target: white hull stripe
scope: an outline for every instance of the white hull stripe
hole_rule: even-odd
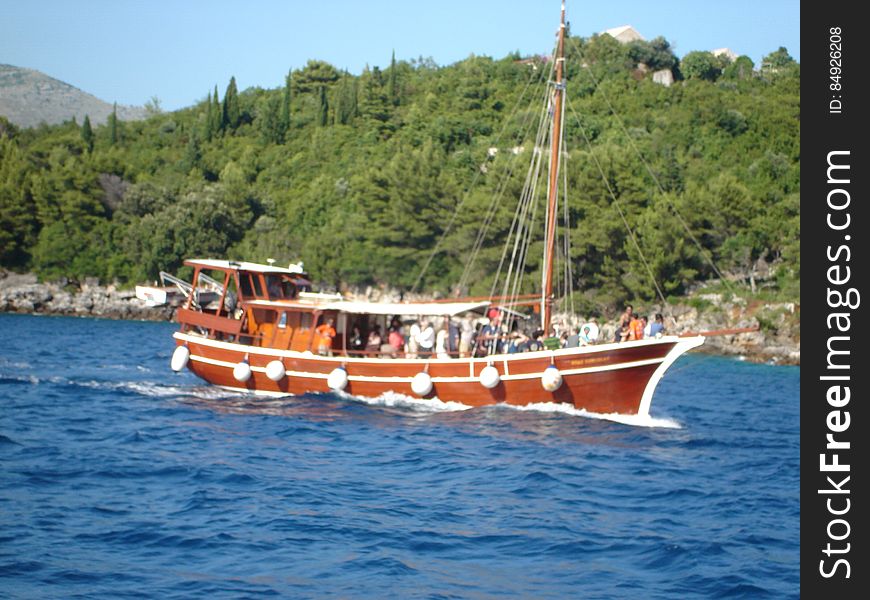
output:
[[[632,347],[653,346],[663,344],[672,344],[694,340],[698,340],[698,344],[703,343],[703,337],[685,338],[670,336],[625,342],[600,344],[576,348],[569,348],[550,351],[526,352],[477,358],[417,359],[400,358],[392,359],[380,359],[334,356],[322,356],[311,353],[260,347],[216,340],[181,332],[174,332],[174,338],[184,342],[256,356],[275,358],[289,358],[333,363],[337,366],[350,366],[354,364],[370,364],[374,360],[388,360],[393,364],[414,364],[423,367],[426,363],[439,364],[451,364],[460,360],[468,362],[470,370],[476,365],[504,361],[513,364],[523,361],[539,359],[543,356],[557,358],[564,356],[579,357],[603,353],[614,350],[622,350]]]
[[[620,363],[602,366],[560,370],[563,376],[602,372],[659,364],[665,361],[665,357]],[[348,374],[348,381],[356,381],[394,383],[410,383],[414,377],[386,377],[354,375]],[[191,354],[190,360],[207,364],[233,369],[238,363],[219,360]],[[478,377],[432,377],[433,383],[461,383],[478,382]],[[316,373],[287,370],[286,375],[291,377],[327,380],[329,373]],[[500,377],[502,381],[533,379],[540,378],[542,373],[505,374]],[[265,367],[250,366],[253,372],[265,373]]]

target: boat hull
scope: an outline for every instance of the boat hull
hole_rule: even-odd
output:
[[[553,402],[568,404],[576,408],[603,414],[647,414],[656,385],[665,371],[682,353],[703,343],[703,337],[681,338],[675,337],[548,351],[500,355],[482,358],[430,359],[405,359],[328,357],[213,340],[195,334],[175,333],[176,345],[186,345],[191,355],[187,367],[196,375],[211,384],[247,392],[270,395],[299,395],[311,392],[331,392],[327,377],[338,367],[347,371],[347,384],[342,391],[355,396],[376,397],[391,392],[477,406],[504,403],[518,405]],[[554,365],[561,373],[562,383],[554,392],[546,391],[542,384],[543,372]],[[422,397],[412,389],[413,377],[422,372],[428,373],[432,383],[432,390]],[[489,390],[480,383],[481,370],[490,365],[499,372],[499,383]],[[266,365],[280,359],[287,374],[275,382],[266,375]],[[246,360],[251,368],[250,378],[243,383],[234,378],[234,367]]]

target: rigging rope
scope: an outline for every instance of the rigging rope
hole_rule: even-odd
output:
[[[673,213],[699,251],[726,287],[731,290],[730,285],[715,265],[711,254],[700,244],[679,212],[673,202],[669,199],[657,177],[646,159],[636,146],[623,121],[615,109],[592,72],[591,66],[584,69],[589,75],[593,83],[595,91],[603,98],[627,139],[632,148],[639,158],[658,189],[670,207]],[[583,56],[582,50],[574,38],[568,38],[573,43],[578,56]]]
[[[658,283],[653,271],[649,265],[633,231],[629,224],[623,211],[597,156],[593,153],[591,142],[572,104],[571,111],[578,123],[581,132],[590,152],[590,155],[598,170],[612,200],[613,205],[617,210],[624,225],[634,246],[638,252],[642,262],[659,296],[664,304],[667,305],[667,301]]]
[[[456,219],[466,201],[475,187],[478,180],[482,172],[478,169],[471,183],[460,201],[457,205],[448,223],[423,266],[416,280],[411,289],[412,292],[416,291],[429,267],[432,261],[439,251],[444,240],[451,230]],[[540,73],[533,71],[530,76],[514,107],[506,120],[505,120],[501,130],[496,138],[497,145],[504,134],[509,124],[511,119],[517,111],[526,93],[534,81],[536,73],[540,79]]]
[[[509,171],[503,179],[499,192],[494,196],[489,208],[486,219],[478,231],[477,237],[465,265],[460,282],[460,288],[466,285],[472,274],[474,264],[486,238],[490,226],[495,216],[502,197],[513,171],[513,165],[518,155],[514,155]],[[534,122],[531,117],[536,112],[528,111],[521,139],[527,139],[528,131]],[[510,239],[520,208],[520,204],[518,204],[507,240]],[[494,295],[494,290],[497,284],[498,273],[500,272],[504,258],[503,253],[490,296]],[[531,166],[524,184],[524,191],[528,184],[531,171]],[[548,86],[543,86],[544,97],[545,103]],[[539,134],[536,132],[536,145]],[[540,119],[538,128],[540,133]],[[534,98],[531,105],[534,106]]]

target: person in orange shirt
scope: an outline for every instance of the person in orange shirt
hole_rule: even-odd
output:
[[[634,316],[629,324],[629,340],[638,340],[643,339],[644,335],[643,333],[646,325],[646,318],[642,316]]]
[[[331,348],[333,339],[336,335],[336,331],[334,327],[334,319],[330,317],[323,323],[316,328],[315,331],[318,336],[317,345],[319,354],[323,356],[331,356]]]

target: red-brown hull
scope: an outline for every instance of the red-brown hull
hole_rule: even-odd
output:
[[[687,341],[676,338],[553,351],[496,356],[476,359],[416,360],[370,358],[360,359],[321,356],[213,341],[191,335],[177,334],[177,345],[186,345],[190,351],[189,370],[211,384],[262,394],[302,394],[310,392],[330,392],[326,377],[337,367],[344,367],[349,380],[343,391],[354,396],[376,397],[391,391],[418,398],[411,386],[412,377],[425,370],[432,379],[433,387],[424,397],[476,406],[504,403],[519,405],[551,402],[566,403],[576,408],[598,413],[647,414],[655,385],[663,372],[680,354],[700,343],[693,338]],[[562,383],[555,392],[546,391],[542,385],[541,375],[552,364],[562,373]],[[480,371],[490,363],[499,371],[500,381],[493,389],[488,389],[479,382]],[[266,377],[265,368],[272,360],[281,360],[288,374],[277,382]],[[247,357],[252,372],[249,380],[241,382],[234,378],[233,367]]]

